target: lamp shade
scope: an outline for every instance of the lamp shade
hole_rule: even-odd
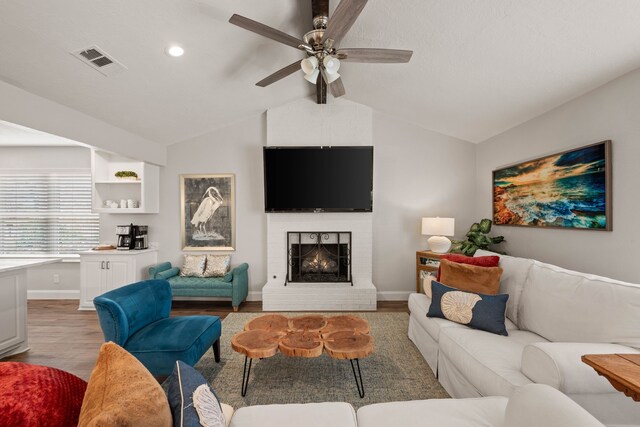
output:
[[[340,67],[340,61],[335,57],[328,55],[326,56],[325,56],[323,60],[323,64],[325,69],[328,74],[337,74],[338,71]]]
[[[340,74],[339,73],[335,73],[331,74],[330,73],[326,73],[325,75],[327,83],[330,84],[332,83],[339,78],[340,78]]]
[[[307,58],[306,58],[301,61],[301,67],[304,73],[306,74],[310,74],[314,72],[318,67],[318,60],[316,57],[312,56]]]
[[[317,81],[319,74],[319,69],[315,69],[315,70],[308,74],[305,74],[304,79],[311,83],[315,84]]]
[[[455,218],[427,217],[422,219],[422,235],[441,236],[453,236],[455,231]]]

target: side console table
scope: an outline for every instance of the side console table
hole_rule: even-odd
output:
[[[434,273],[438,270],[441,256],[448,254],[446,253],[438,253],[427,250],[416,252],[416,292],[419,293],[423,291],[421,286],[422,280],[428,273]]]

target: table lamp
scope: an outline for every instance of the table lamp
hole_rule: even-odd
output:
[[[422,218],[422,234],[431,236],[427,241],[431,251],[438,253],[445,253],[451,248],[451,241],[446,236],[454,236],[454,228],[455,222],[454,218],[427,217],[429,218]]]

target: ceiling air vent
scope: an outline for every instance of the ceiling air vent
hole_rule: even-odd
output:
[[[91,46],[91,47],[72,52],[70,53],[80,60],[106,76],[111,76],[126,70],[126,67],[120,63],[97,46]]]

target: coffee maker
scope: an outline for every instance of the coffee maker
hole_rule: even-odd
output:
[[[117,250],[139,250],[148,249],[148,226],[131,224],[129,225],[121,225],[116,227],[117,241]]]
[[[128,225],[120,225],[116,227],[117,240],[117,244],[116,246],[117,250],[130,250],[135,248],[135,226],[132,224]]]
[[[139,225],[141,226],[134,226],[135,241],[134,248],[136,250],[142,250],[148,248],[148,226]]]

